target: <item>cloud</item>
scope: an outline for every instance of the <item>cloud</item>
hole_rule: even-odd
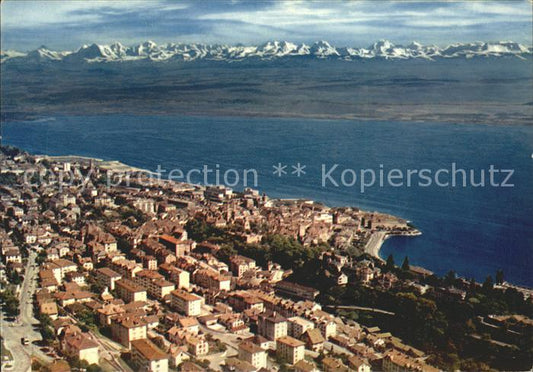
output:
[[[430,2],[400,1],[305,1],[294,0],[276,1],[229,0],[175,1],[158,0],[142,1],[130,0],[66,1],[8,0],[1,3],[2,48],[32,49],[46,42],[50,47],[72,49],[82,44],[93,42],[104,43],[116,40],[129,44],[149,39],[159,42],[254,43],[275,39],[288,39],[295,42],[311,42],[322,39],[329,39],[333,44],[356,46],[366,45],[380,38],[387,38],[397,42],[413,40],[430,43],[444,44],[461,41],[511,39],[531,45],[532,10],[530,1],[434,1]]]
[[[146,2],[136,1],[127,2],[125,1],[46,1],[21,1],[7,0],[2,3],[2,29],[12,29],[35,27],[46,25],[59,25],[67,23],[75,23],[80,24],[84,22],[94,23],[102,19],[103,14],[106,10],[118,12],[134,9],[142,9],[147,7]]]

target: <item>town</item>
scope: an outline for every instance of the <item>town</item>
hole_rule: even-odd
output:
[[[432,272],[405,262],[401,268],[378,257],[379,246],[387,236],[420,234],[407,220],[376,212],[366,212],[353,207],[332,208],[310,200],[277,200],[250,188],[239,192],[223,186],[202,186],[157,179],[137,169],[118,163],[78,157],[33,156],[12,148],[1,149],[0,228],[2,299],[2,370],[86,371],[299,371],[437,371],[443,366],[426,351],[388,330],[358,322],[353,312],[379,317],[394,317],[396,312],[357,302],[346,304],[332,294],[354,285],[387,293],[396,288],[406,288],[422,295],[428,293],[442,301],[463,302],[470,288],[487,289],[466,279],[451,277],[449,285],[431,285]],[[533,321],[526,316],[486,316],[480,317],[478,327],[522,335],[531,330]],[[519,300],[531,305],[531,290],[510,285],[498,277],[490,287],[518,294]],[[111,175],[128,174],[128,184],[107,185]],[[503,341],[492,340],[494,347],[515,348],[512,334]],[[70,176],[58,178],[45,176],[63,171]],[[472,340],[486,341],[482,336],[472,331]]]

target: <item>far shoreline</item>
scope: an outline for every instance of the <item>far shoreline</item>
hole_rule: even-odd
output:
[[[393,116],[381,116],[371,117],[367,115],[343,114],[338,115],[330,114],[316,114],[273,112],[266,113],[262,112],[246,111],[184,111],[180,110],[163,112],[159,110],[138,111],[134,109],[126,114],[121,111],[115,111],[113,110],[107,111],[105,109],[97,114],[90,110],[85,111],[41,113],[29,114],[7,118],[3,112],[0,122],[2,124],[22,122],[34,122],[36,123],[54,121],[62,117],[105,116],[112,116],[116,115],[127,116],[136,116],[140,117],[144,116],[167,117],[178,116],[204,118],[213,118],[217,117],[224,118],[244,119],[248,118],[255,119],[275,119],[298,120],[304,119],[321,122],[330,121],[339,121],[369,123],[376,122],[395,122],[408,125],[409,124],[483,126],[533,127],[533,123],[527,117],[523,120],[509,120],[495,119],[485,120],[480,118],[479,120],[460,120],[460,118],[454,118],[440,117],[439,114],[433,116],[413,118],[409,118]]]

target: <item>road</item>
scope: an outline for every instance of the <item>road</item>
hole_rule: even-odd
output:
[[[33,343],[42,340],[41,334],[35,330],[33,325],[39,322],[33,316],[33,307],[32,300],[37,286],[36,277],[38,268],[34,268],[35,259],[37,255],[34,251],[30,251],[19,298],[20,302],[20,314],[15,322],[6,321],[3,313],[1,326],[2,334],[6,348],[11,351],[14,359],[14,366],[13,371],[20,371],[22,372],[31,371],[31,358],[36,357],[45,362],[51,362],[53,359],[48,356],[39,349],[39,346]],[[31,343],[25,346],[20,342],[22,337],[27,337]]]
[[[91,335],[94,341],[96,341],[100,347],[100,359],[105,359],[113,367],[115,371],[128,372],[132,369],[127,369],[119,362],[122,346],[101,336],[101,337],[93,332],[89,332]]]
[[[328,305],[325,307],[339,309],[356,310],[363,311],[367,311],[384,314],[394,316],[395,314],[396,313],[376,308],[364,307],[352,305]]]
[[[489,339],[485,339],[481,336],[477,334],[470,334],[469,336],[475,339],[485,341],[501,347],[506,347],[515,349],[519,349],[519,347],[515,345],[507,343],[500,341]]]
[[[209,328],[203,325],[199,325],[202,332],[206,334],[210,334],[213,338],[219,340],[226,345],[227,349],[225,352],[222,353],[212,354],[201,358],[209,360],[211,368],[216,371],[221,371],[221,366],[226,358],[238,356],[238,346],[242,339],[246,338],[251,336],[251,334],[237,335],[227,331],[220,331]]]
[[[382,260],[379,256],[379,250],[380,250],[383,243],[387,237],[387,233],[379,231],[380,232],[376,232],[372,233],[365,247],[365,253],[366,253],[380,260]]]

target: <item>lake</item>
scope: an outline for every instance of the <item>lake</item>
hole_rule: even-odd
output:
[[[178,168],[185,174],[192,169],[208,168],[228,175],[227,180],[231,183],[246,170],[255,170],[258,189],[273,197],[314,199],[331,206],[353,206],[390,213],[410,220],[424,234],[416,238],[388,238],[381,251],[382,258],[393,254],[398,265],[408,255],[411,264],[425,267],[441,275],[452,269],[462,276],[482,281],[498,269],[504,269],[506,281],[533,287],[531,264],[533,248],[533,126],[514,126],[326,120],[267,118],[168,116],[101,115],[96,116],[59,116],[40,121],[3,123],[3,143],[16,146],[35,154],[63,155],[72,154],[118,160],[127,164],[155,171],[158,165],[167,171]],[[376,178],[372,185],[361,188],[361,175],[369,185],[372,171]],[[457,175],[455,188],[450,183],[453,169]],[[279,176],[273,173],[278,165],[285,166]],[[467,185],[463,187],[463,176],[458,169],[465,169]],[[473,186],[480,183],[482,171],[485,176],[485,186]],[[407,184],[407,171],[411,169],[411,184]],[[507,174],[511,177],[504,183],[513,187],[501,187]],[[383,176],[383,185],[379,185],[380,171]],[[298,162],[303,173],[296,174]],[[193,182],[201,182],[196,173]],[[475,177],[470,183],[470,169]],[[242,181],[234,188],[242,189]],[[491,165],[493,180],[490,186]]]

